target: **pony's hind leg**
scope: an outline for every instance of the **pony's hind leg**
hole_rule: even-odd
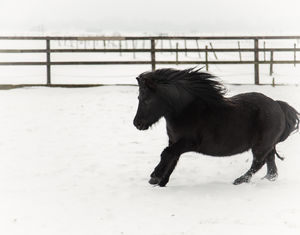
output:
[[[261,161],[257,160],[253,160],[251,167],[245,174],[238,178],[232,183],[235,185],[237,185],[243,183],[249,183],[253,175],[254,174],[259,170],[260,170],[265,163],[265,161],[263,160]]]
[[[252,150],[253,154],[253,159],[252,164],[250,168],[245,174],[238,178],[232,183],[235,185],[237,185],[243,183],[249,183],[253,175],[254,174],[261,169],[264,164],[265,164],[267,155],[268,155],[269,151],[258,151],[254,149]]]
[[[277,179],[278,175],[277,166],[276,168],[275,159],[275,154],[276,152],[274,148],[267,156],[266,158],[267,168],[267,173],[265,177],[263,177],[271,181],[275,181]]]

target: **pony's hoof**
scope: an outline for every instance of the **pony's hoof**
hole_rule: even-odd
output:
[[[150,181],[149,179],[149,184],[154,185],[155,185],[159,184],[161,180],[159,179],[161,178],[155,177],[151,177]]]
[[[238,185],[244,183],[249,183],[251,179],[251,178],[246,176],[242,176],[238,178],[233,182],[234,185]]]
[[[161,187],[165,187],[169,180],[167,179],[162,179],[159,183],[158,185]]]
[[[278,173],[271,173],[273,174],[268,174],[264,177],[261,179],[268,179],[270,181],[276,181],[276,180],[278,177]]]

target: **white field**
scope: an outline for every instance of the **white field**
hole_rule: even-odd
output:
[[[267,173],[265,167],[254,176],[251,183],[237,186],[232,185],[232,181],[246,171],[250,166],[252,157],[250,152],[227,158],[214,158],[192,153],[184,153],[166,188],[154,187],[147,183],[150,174],[159,160],[160,153],[167,144],[167,139],[163,120],[149,131],[143,132],[136,130],[132,124],[137,105],[137,87],[128,86],[118,87],[113,86],[81,89],[45,88],[41,87],[0,91],[0,234],[11,235],[69,235],[95,234],[116,235],[120,234],[137,235],[174,235],[249,234],[300,235],[300,173],[300,137],[297,132],[276,148],[286,158],[283,162],[277,159],[279,178],[275,183],[260,179]],[[228,95],[251,91],[258,91],[277,99],[285,100],[300,111],[300,87],[294,86],[228,86],[229,91]]]

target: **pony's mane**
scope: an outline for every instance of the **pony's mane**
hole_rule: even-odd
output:
[[[145,83],[153,87],[165,98],[170,100],[174,97],[171,96],[177,95],[177,97],[181,93],[187,92],[189,94],[196,100],[200,100],[208,105],[219,105],[224,103],[224,95],[226,90],[222,84],[218,80],[215,76],[209,73],[204,72],[200,71],[202,69],[189,68],[191,69],[179,70],[173,69],[167,68],[169,69],[159,69],[155,71],[143,73],[141,76],[145,79]]]

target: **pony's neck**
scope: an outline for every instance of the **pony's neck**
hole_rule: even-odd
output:
[[[204,88],[201,95],[197,92],[192,91],[192,90],[185,86],[178,86],[175,84],[168,84],[166,85],[160,85],[158,92],[161,97],[167,105],[167,111],[165,117],[168,119],[173,119],[182,116],[184,111],[185,112],[188,110],[193,110],[189,113],[196,112],[203,112],[204,110],[207,112],[223,109],[227,107],[227,103],[226,99],[220,94],[216,92],[207,92]]]
[[[178,88],[179,87],[173,86],[175,87],[167,88],[162,87],[160,90],[160,94],[162,98],[167,104],[167,109],[166,116],[171,117],[180,115],[184,110],[187,107],[193,102],[194,98],[193,96],[186,91],[183,90],[183,91]]]

